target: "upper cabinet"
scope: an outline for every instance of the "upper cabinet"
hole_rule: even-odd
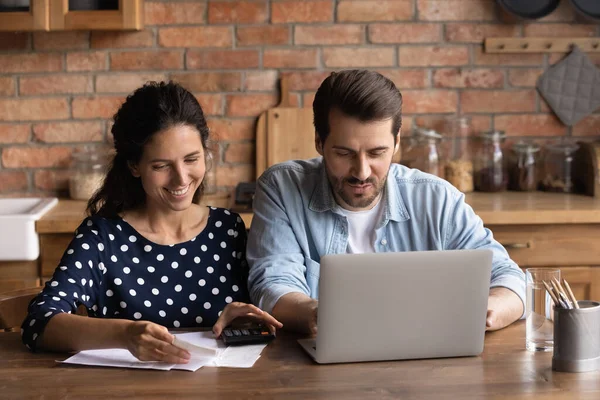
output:
[[[0,31],[48,31],[50,28],[50,0],[0,0]]]
[[[143,28],[143,0],[0,0],[0,31],[23,31],[44,30],[48,31],[79,30],[139,30]]]

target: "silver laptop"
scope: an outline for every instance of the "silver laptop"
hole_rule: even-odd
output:
[[[318,333],[316,339],[301,339],[298,343],[319,363],[330,363],[472,356],[480,354],[483,350],[492,260],[492,251],[482,249],[366,254],[340,254],[323,256],[320,263],[318,325]]]

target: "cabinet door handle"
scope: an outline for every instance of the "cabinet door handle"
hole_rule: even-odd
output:
[[[518,249],[531,248],[531,243],[529,242],[525,242],[527,243],[511,243],[501,244],[507,249]]]

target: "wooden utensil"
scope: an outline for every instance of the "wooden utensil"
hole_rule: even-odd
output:
[[[280,79],[281,97],[280,104],[264,112],[259,117],[256,130],[256,179],[269,167],[280,162],[296,159],[306,159],[318,156],[314,143],[315,132],[313,124],[313,115],[312,108],[303,108],[291,107],[289,103],[289,87],[287,78],[283,77]]]

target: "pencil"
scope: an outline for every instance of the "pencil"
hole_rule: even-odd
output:
[[[567,291],[567,293],[570,297],[571,300],[574,307],[574,308],[579,309],[579,306],[577,301],[568,283],[564,278],[563,280],[564,284]]]
[[[547,291],[551,297],[556,307],[560,307],[561,306],[559,301],[552,289],[548,284],[547,282],[543,281],[542,282],[545,287]]]

